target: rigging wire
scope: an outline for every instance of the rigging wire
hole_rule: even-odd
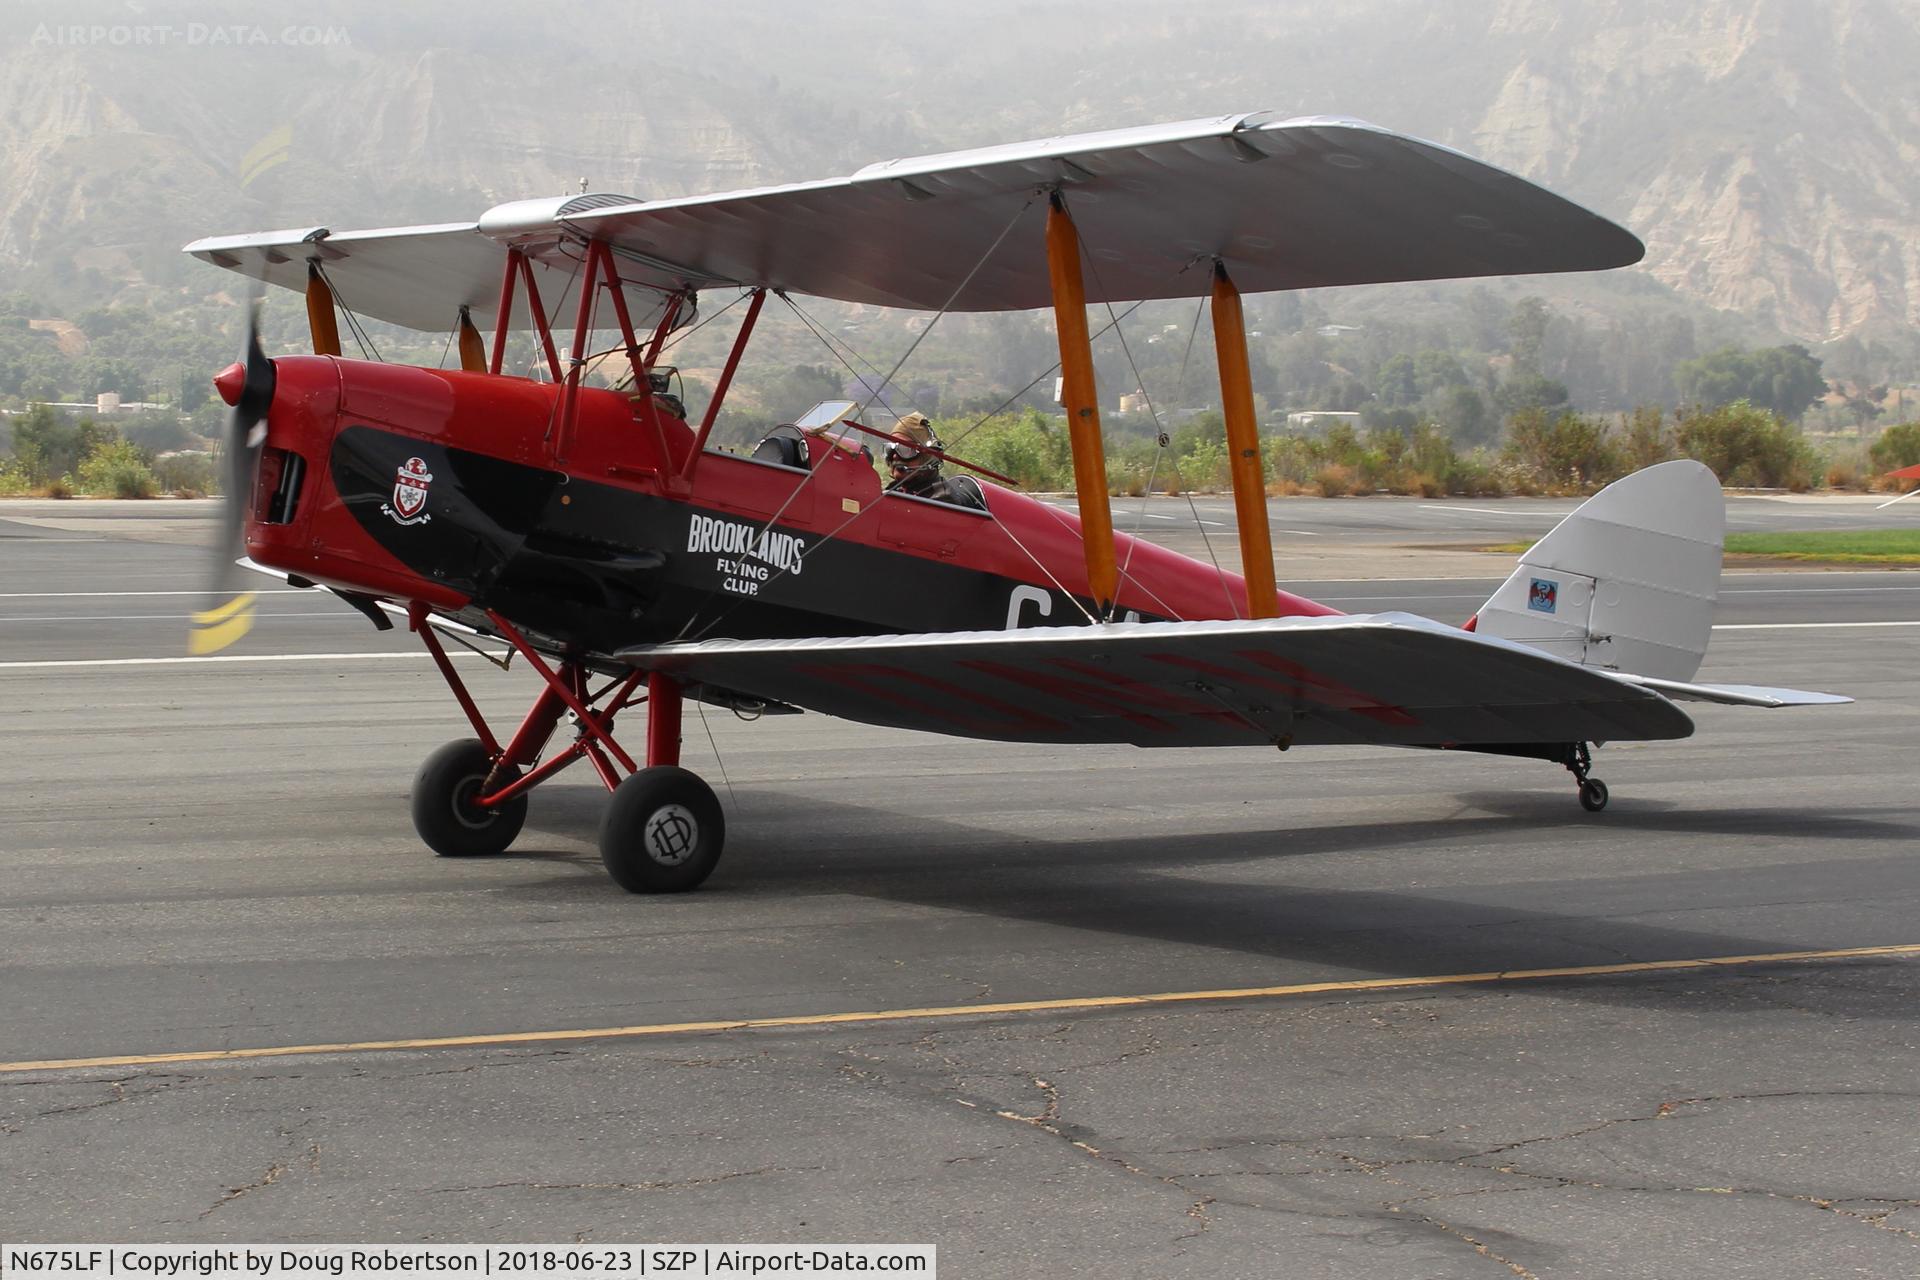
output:
[[[349,328],[364,358],[384,363],[384,359],[363,327],[356,314],[335,284],[324,264],[316,261],[314,265],[347,320]]]
[[[1031,196],[1015,212],[992,243],[950,293],[939,309],[881,382],[872,388],[872,393],[856,411],[863,416],[941,319],[952,307],[1038,198],[1037,193]],[[768,519],[759,528],[755,541],[763,539],[799,496],[813,481],[818,472],[810,467],[806,475]],[[869,504],[834,528],[800,558],[830,541],[853,521],[877,504]],[[731,605],[707,625],[709,630],[731,611]],[[717,584],[708,588],[707,601],[719,593]],[[697,608],[682,631],[683,636],[698,612]],[[799,308],[781,294],[786,303],[800,315]],[[781,570],[774,577],[784,576],[786,570]]]
[[[1048,377],[1060,371],[1061,363],[1057,361],[1027,384],[969,426],[951,438],[950,444],[957,444],[1019,400]],[[1108,324],[1092,334],[1089,341],[1097,340],[1116,324],[1128,318],[1145,303],[1144,299],[1137,301]]]
[[[1221,588],[1231,616],[1238,618],[1242,609],[1227,583],[1224,570],[1207,534],[1204,522],[1199,515],[1190,490],[1183,485],[1182,492],[1216,573],[1216,578]],[[1202,298],[1197,304],[1180,370],[1180,385],[1184,388],[1187,369],[1201,319],[1206,310],[1206,299]],[[1192,261],[1182,271],[1192,266]]]
[[[738,800],[706,714],[703,703],[696,700],[694,704],[707,736],[730,800],[737,815],[739,808]]]
[[[912,355],[973,281],[977,274],[998,251],[1001,245],[1038,197],[1037,191],[1018,209],[983,255],[979,258],[895,364],[880,385],[872,389],[872,394],[858,410],[863,416]]]
[[[830,332],[806,312],[783,291],[775,291],[775,295],[788,307],[809,331],[841,365],[856,383],[864,382],[864,377],[848,360],[849,355],[867,368],[870,373],[877,374],[878,370],[849,344],[841,343],[837,344]]]

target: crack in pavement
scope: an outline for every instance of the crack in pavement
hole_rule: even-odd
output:
[[[1491,1246],[1452,1224],[1428,1215],[1409,1214],[1393,1206],[1388,1206],[1392,1212],[1435,1229],[1445,1235],[1459,1240],[1470,1246],[1478,1254],[1505,1267],[1511,1274],[1526,1280],[1540,1280],[1535,1273],[1514,1260],[1494,1251]]]
[[[1149,1179],[1174,1188],[1192,1199],[1185,1214],[1199,1223],[1198,1230],[1175,1237],[1176,1242],[1207,1233],[1212,1224],[1207,1209],[1219,1199],[1213,1195],[1197,1192],[1181,1183],[1176,1175],[1157,1173],[1134,1164],[1111,1152],[1105,1151],[1063,1127],[1060,1117],[1060,1091],[1053,1083],[1039,1076],[1031,1076],[1031,1081],[1047,1101],[1040,1115],[1028,1116],[1003,1108],[992,1113],[1002,1119],[1031,1126],[1060,1140],[1084,1155],[1133,1175]],[[1075,1132],[1088,1132],[1074,1125]]]
[[[781,1166],[776,1165],[687,1179],[632,1182],[590,1182],[572,1183],[529,1181],[512,1181],[424,1189],[429,1195],[468,1193],[496,1190],[645,1192],[679,1190],[708,1186],[744,1178],[786,1173],[822,1172],[826,1166]]]
[[[231,1188],[198,1216],[200,1220],[204,1220],[223,1207],[255,1191],[273,1185],[288,1171],[289,1166],[277,1163],[269,1165],[262,1177],[251,1183]]]
[[[28,1082],[33,1084],[106,1085],[112,1092],[111,1096],[93,1101],[46,1109],[26,1116],[17,1123],[0,1125],[0,1134],[11,1135],[19,1134],[34,1121],[95,1110],[145,1098],[164,1092],[196,1078],[174,1073],[137,1073],[128,1076],[89,1081],[56,1081]],[[138,1081],[152,1081],[154,1086],[130,1091],[126,1086]]]

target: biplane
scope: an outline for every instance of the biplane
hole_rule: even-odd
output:
[[[583,759],[611,792],[599,846],[611,878],[633,892],[687,891],[704,881],[722,853],[726,819],[712,788],[678,763],[686,701],[755,714],[817,712],[878,725],[995,740],[1174,747],[1363,744],[1472,751],[1558,763],[1572,773],[1585,809],[1606,806],[1590,745],[1688,736],[1687,700],[1767,707],[1847,699],[1783,689],[1694,683],[1710,635],[1725,524],[1718,481],[1696,462],[1666,462],[1607,487],[1549,534],[1463,627],[1400,613],[1347,616],[1277,585],[1240,298],[1243,292],[1624,267],[1644,254],[1633,234],[1536,185],[1448,148],[1345,118],[1250,113],[876,163],[845,178],[660,201],[591,193],[503,204],[471,222],[339,233],[320,226],[197,241],[187,253],[305,297],[314,354],[267,359],[250,327],[245,358],[215,379],[232,412],[228,523],[214,605],[198,617],[191,649],[210,653],[245,632],[251,608],[230,567],[240,562],[338,595],[383,628],[402,617],[430,654],[474,732],[429,755],[413,783],[412,818],[426,845],[448,857],[502,852],[522,828],[530,790]],[[938,499],[882,482],[870,436],[893,437],[871,403],[831,406],[739,455],[711,445],[713,427],[767,298],[793,294],[936,313],[1053,309],[1078,513],[1021,494],[927,443],[957,476]],[[1244,574],[1233,574],[1113,530],[1090,343],[1089,305],[1173,298],[1211,299]],[[666,361],[705,298],[745,303],[725,366],[697,419],[664,392]],[[533,705],[509,733],[487,723],[442,640],[489,637],[536,676]],[[450,333],[459,369],[407,367],[341,356],[340,316]],[[531,334],[541,377],[510,373],[503,355],[513,332]],[[593,386],[583,371],[596,353],[624,361],[621,386]],[[616,719],[645,707],[641,760],[615,738]]]

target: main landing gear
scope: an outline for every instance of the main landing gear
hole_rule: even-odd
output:
[[[464,857],[501,853],[511,844],[525,821],[528,791],[580,759],[587,760],[613,795],[599,831],[602,860],[614,881],[634,893],[684,892],[700,886],[718,863],[726,837],[723,811],[711,787],[678,764],[683,704],[679,684],[658,673],[635,672],[593,691],[585,665],[568,659],[553,669],[505,619],[490,613],[493,624],[546,684],[506,745],[496,739],[427,621],[424,607],[410,610],[412,629],[419,634],[478,736],[450,742],[428,756],[415,777],[411,806],[414,824],[423,841],[441,856]],[[647,704],[647,764],[641,768],[611,736],[615,715],[642,700]],[[577,726],[576,738],[565,749],[542,761],[539,757],[564,717]]]

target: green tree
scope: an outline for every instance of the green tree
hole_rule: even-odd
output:
[[[1533,296],[1520,299],[1514,306],[1509,321],[1514,368],[1518,372],[1539,374],[1545,341],[1553,314],[1543,299]]]
[[[1532,410],[1550,410],[1566,405],[1570,396],[1567,387],[1562,383],[1533,371],[1522,369],[1516,359],[1515,372],[1495,390],[1495,400],[1502,411],[1509,416]]]
[[[1820,361],[1803,346],[1797,344],[1748,352],[1733,346],[1723,347],[1700,358],[1679,363],[1673,371],[1675,384],[1684,401],[1709,409],[1744,401],[1753,407],[1797,422],[1826,388]]]
[[[1383,405],[1393,407],[1410,405],[1417,399],[1421,391],[1415,359],[1403,353],[1394,356],[1381,364],[1375,376],[1374,385],[1375,394]]]
[[[1415,384],[1420,395],[1429,395],[1452,388],[1469,386],[1469,381],[1459,360],[1453,353],[1432,348],[1421,351],[1414,359]]]
[[[1614,477],[1620,472],[1619,456],[1609,439],[1604,419],[1568,412],[1554,414],[1539,406],[1515,412],[1508,424],[1508,437],[1503,453],[1509,463],[1527,471],[1540,484],[1548,488],[1577,490]]]
[[[34,405],[13,423],[13,446],[16,464],[32,484],[43,484],[73,469],[81,453],[78,428],[46,403]]]
[[[1811,486],[1814,464],[1813,452],[1797,428],[1775,413],[1743,400],[1712,409],[1684,411],[1675,421],[1674,439],[1680,453],[1708,465],[1725,484],[1738,487],[1765,487],[1803,489]]]
[[[795,365],[777,376],[766,386],[761,398],[777,421],[790,422],[820,401],[842,396],[842,378],[832,369],[825,366]]]
[[[1484,399],[1471,386],[1462,385],[1449,388],[1441,394],[1434,414],[1455,438],[1470,444],[1491,443],[1496,425]]]
[[[111,440],[99,443],[79,462],[77,479],[80,492],[100,496],[120,498],[152,498],[158,485],[145,451],[127,441]]]
[[[1877,473],[1884,473],[1920,463],[1920,422],[1909,422],[1887,426],[1869,448],[1869,455]]]

